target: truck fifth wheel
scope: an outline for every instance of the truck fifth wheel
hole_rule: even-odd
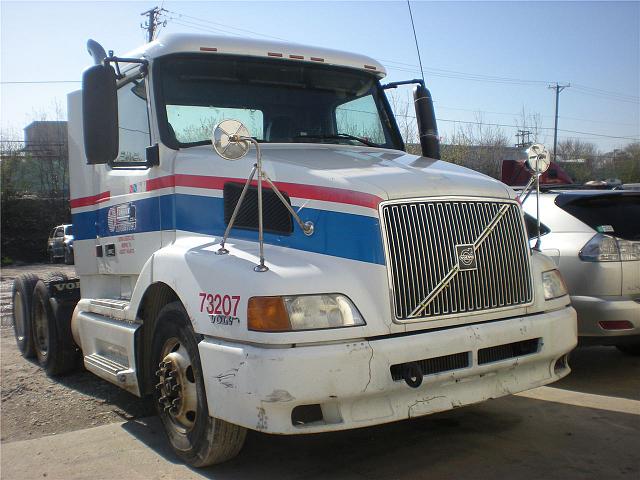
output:
[[[168,35],[122,57],[110,56],[94,41],[88,43],[96,64],[85,71],[82,90],[69,95],[69,148],[75,259],[81,294],[71,320],[73,336],[88,370],[138,396],[152,395],[174,451],[186,462],[197,467],[225,461],[240,452],[247,428],[275,434],[305,434],[363,427],[439,412],[544,385],[568,375],[567,354],[576,346],[576,318],[554,262],[529,247],[521,208],[512,189],[484,175],[440,160],[437,128],[430,93],[420,80],[382,84],[385,68],[366,56],[300,45],[199,35]],[[422,156],[408,155],[384,91],[413,82]]]

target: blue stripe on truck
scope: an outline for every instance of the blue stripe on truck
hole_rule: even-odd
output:
[[[136,228],[128,231],[113,231],[109,229],[108,216],[110,206],[72,215],[76,240],[96,239],[96,235],[106,237],[165,230],[179,230],[221,237],[226,227],[224,220],[224,206],[222,198],[183,194],[171,194],[131,201],[135,206]],[[315,227],[314,234],[308,238],[295,223],[292,235],[281,235],[265,233],[265,243],[283,247],[323,254],[381,265],[385,264],[384,254],[378,218],[319,209],[304,208],[298,213],[303,221],[312,221]],[[239,239],[257,241],[257,232],[233,228],[230,237]]]

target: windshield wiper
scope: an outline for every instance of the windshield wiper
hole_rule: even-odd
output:
[[[368,146],[375,147],[381,146],[363,138],[349,134],[343,133],[338,133],[336,134],[318,134],[298,135],[294,138],[306,138],[329,139],[348,139],[358,141]]]

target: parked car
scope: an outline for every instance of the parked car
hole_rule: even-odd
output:
[[[565,280],[574,307],[578,314],[578,332],[581,344],[615,345],[625,353],[640,355],[640,192],[619,190],[559,190],[553,189],[540,194],[541,250],[555,261]],[[535,217],[536,209],[536,196],[534,191],[524,203],[524,210]],[[530,237],[535,237],[535,221],[528,223]]]
[[[64,259],[65,264],[74,264],[74,258],[73,241],[74,243],[73,226],[70,224],[64,224],[53,228],[49,236],[47,246],[47,254],[50,262],[54,263],[60,259]]]

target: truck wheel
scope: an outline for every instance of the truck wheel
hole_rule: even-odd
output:
[[[616,346],[618,350],[625,354],[635,356],[640,356],[640,344],[630,344],[626,345],[618,345]]]
[[[56,300],[51,298],[48,286],[40,279],[35,285],[32,309],[32,331],[34,347],[38,362],[48,375],[55,376],[67,374],[76,368],[78,360],[78,351],[72,339],[70,328],[70,320],[73,309],[70,305],[58,304]]]
[[[167,305],[160,311],[152,343],[152,374],[158,383],[154,391],[154,402],[173,450],[183,461],[194,467],[203,467],[223,462],[235,457],[240,451],[246,438],[246,429],[212,417],[209,415],[203,378],[196,337],[187,314],[180,302],[174,302]]]
[[[35,354],[31,329],[31,310],[34,288],[39,278],[33,274],[22,274],[15,279],[12,290],[13,320],[14,332],[18,348],[23,357],[28,358],[33,358]]]

